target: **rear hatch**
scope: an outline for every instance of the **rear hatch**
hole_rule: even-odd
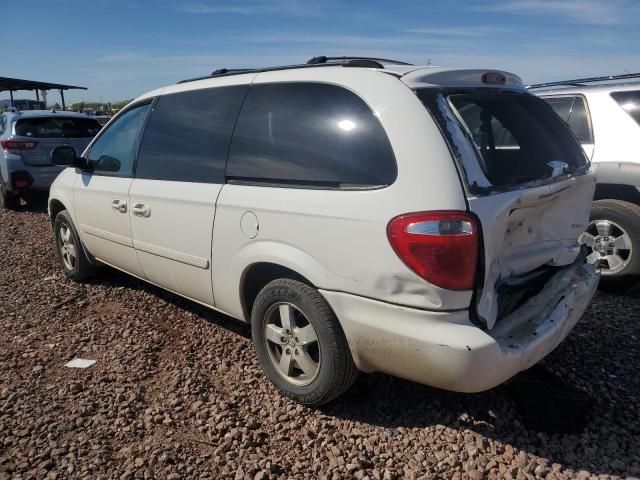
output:
[[[78,156],[82,153],[91,140],[99,131],[101,127],[97,121],[91,118],[75,117],[59,115],[20,118],[16,121],[13,138],[17,141],[24,141],[24,146],[20,150],[24,163],[33,166],[51,166],[51,152],[56,146],[66,145],[74,148]]]
[[[449,145],[465,189],[469,210],[477,216],[482,230],[482,255],[474,301],[477,320],[489,329],[541,290],[545,284],[560,268],[575,262],[581,250],[577,240],[587,225],[595,181],[589,170],[589,163],[582,149],[565,124],[544,101],[520,90],[502,90],[494,88],[469,88],[447,89],[439,87],[418,89],[417,94],[438,124]]]

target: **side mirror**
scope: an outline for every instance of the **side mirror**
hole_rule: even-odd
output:
[[[60,146],[53,149],[51,153],[51,163],[58,166],[80,166],[80,159],[77,158],[75,150],[69,146]]]
[[[107,155],[101,155],[95,164],[95,168],[107,172],[118,172],[121,167],[121,162],[117,158]]]

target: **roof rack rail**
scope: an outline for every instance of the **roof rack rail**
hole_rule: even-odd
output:
[[[640,73],[630,73],[626,74],[614,75],[596,77],[592,77],[569,80],[543,83],[527,85],[525,88],[530,89],[544,88],[556,86],[581,86],[586,83],[590,83],[612,81],[618,80],[640,78]]]
[[[234,69],[221,68],[215,70],[209,75],[182,80],[176,83],[180,84],[212,78],[237,75],[249,73],[258,73],[262,72],[284,70],[298,68],[321,66],[325,65],[312,65],[300,64],[298,65],[290,65],[270,67],[258,68]]]
[[[381,62],[390,63],[398,65],[413,65],[408,63],[392,60],[363,57],[326,57],[322,56],[310,59],[307,63],[281,66],[258,68],[234,69],[221,68],[215,70],[209,75],[183,80],[176,82],[179,84],[212,78],[250,73],[255,73],[304,68],[331,67],[332,66],[355,67],[374,68],[384,68]]]
[[[368,66],[366,63],[376,64],[373,68],[384,68],[382,64],[383,63],[398,65],[413,65],[410,63],[396,60],[372,57],[352,56],[331,57],[325,56],[316,56],[307,61],[307,65],[314,65],[330,63],[341,63],[346,65],[344,66]]]
[[[216,76],[228,74],[239,74],[254,71],[254,69],[247,68],[243,69],[234,69],[220,68],[222,69],[217,69],[212,72],[210,76]]]

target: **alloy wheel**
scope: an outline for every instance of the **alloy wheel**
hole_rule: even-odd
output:
[[[579,237],[579,242],[587,246],[590,251],[587,257],[588,262],[599,266],[603,275],[615,275],[621,272],[629,265],[633,253],[631,237],[620,225],[612,221],[603,219],[601,220],[593,220],[589,225],[586,231]]]
[[[317,332],[302,311],[292,304],[284,302],[278,302],[271,306],[265,314],[263,324],[263,336],[266,348],[271,362],[277,372],[290,383],[300,386],[308,385],[313,382],[319,372],[321,359]]]
[[[69,226],[65,224],[61,224],[59,231],[59,236],[60,240],[59,247],[62,260],[65,267],[69,270],[74,270],[77,260],[77,252]]]

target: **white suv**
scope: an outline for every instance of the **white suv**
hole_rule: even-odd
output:
[[[634,277],[640,273],[640,81],[628,82],[639,77],[638,73],[614,77],[602,77],[534,85],[536,94],[544,98],[568,124],[591,160],[597,181],[589,228],[580,240],[589,248],[589,261],[599,266],[603,277],[612,287],[634,283]],[[617,82],[597,85],[589,82],[613,79]],[[620,83],[623,78],[628,83]]]
[[[526,92],[519,78],[507,72],[432,68],[371,59],[317,59],[307,65],[240,71],[224,71],[150,92],[132,102],[105,127],[80,158],[62,146],[53,155],[57,164],[71,165],[55,181],[48,201],[57,250],[66,275],[80,281],[99,264],[109,265],[243,321],[251,322],[255,350],[265,373],[284,394],[306,405],[318,405],[337,397],[351,385],[358,371],[380,371],[450,390],[472,392],[489,389],[539,361],[563,340],[588,306],[600,276],[587,262],[576,239],[586,229],[595,182],[585,155],[567,127],[545,102]]]

